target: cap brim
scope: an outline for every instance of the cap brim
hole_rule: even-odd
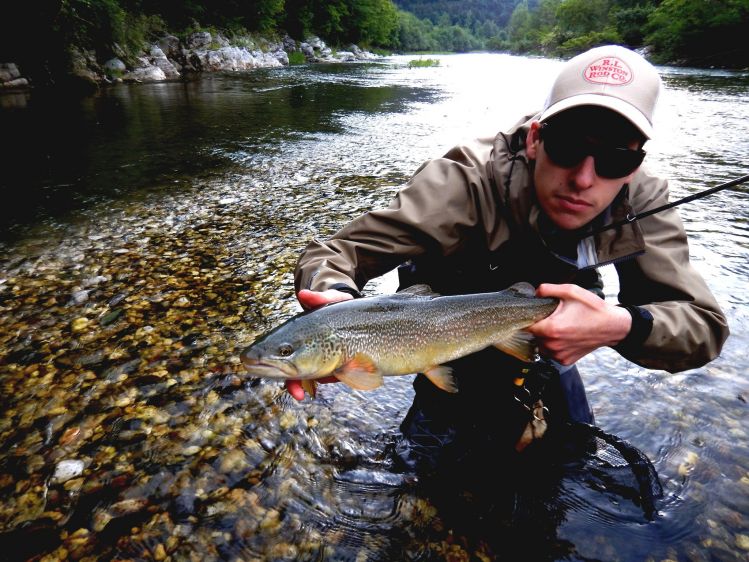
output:
[[[651,139],[654,133],[652,125],[642,113],[627,102],[611,96],[596,94],[581,94],[563,99],[547,108],[541,115],[539,120],[543,121],[565,110],[575,107],[589,105],[604,107],[616,112],[623,116],[644,134],[647,139]]]

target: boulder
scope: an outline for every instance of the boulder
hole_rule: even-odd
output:
[[[166,80],[166,76],[163,70],[157,66],[152,65],[150,60],[145,57],[138,57],[138,66],[123,76],[123,80],[133,82],[150,82]]]
[[[196,32],[187,37],[187,45],[188,49],[193,50],[198,50],[207,49],[212,42],[212,35],[208,32]]]
[[[282,50],[288,53],[291,52],[295,52],[299,50],[298,46],[296,41],[289,36],[285,35],[282,41]]]
[[[182,57],[182,47],[179,38],[173,35],[167,35],[159,39],[158,45],[161,49],[167,58],[174,60]]]
[[[108,75],[112,76],[116,76],[124,74],[128,70],[124,62],[118,58],[112,58],[105,62],[103,66]]]
[[[177,69],[167,57],[159,45],[153,44],[149,53],[149,60],[152,66],[155,66],[161,69],[167,79],[175,79],[180,77],[180,73]]]
[[[9,82],[17,79],[21,77],[20,71],[18,69],[16,63],[0,63],[0,83]]]

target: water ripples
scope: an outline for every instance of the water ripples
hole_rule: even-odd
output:
[[[432,503],[422,484],[393,471],[389,452],[413,397],[412,377],[389,377],[382,388],[362,394],[341,385],[325,385],[316,400],[292,401],[279,382],[245,380],[236,356],[243,345],[297,311],[291,275],[299,252],[313,236],[328,236],[359,213],[385,205],[423,160],[441,155],[456,142],[493,133],[540,106],[560,61],[493,55],[440,56],[439,68],[407,69],[407,56],[362,65],[309,66],[216,77],[193,83],[113,89],[100,102],[102,122],[110,123],[122,111],[132,113],[126,142],[95,134],[85,146],[102,145],[86,156],[109,155],[82,175],[94,194],[88,204],[33,226],[2,246],[0,334],[18,373],[5,376],[1,429],[7,454],[0,456],[0,484],[8,497],[0,513],[5,539],[32,545],[34,535],[18,522],[32,520],[49,553],[59,545],[80,558],[90,549],[105,556],[140,557],[197,553],[202,559],[258,558],[312,560],[417,559],[501,555],[520,532],[511,518],[479,522]],[[708,366],[677,375],[645,370],[604,348],[579,363],[599,426],[642,450],[653,462],[665,490],[655,518],[649,522],[626,486],[630,473],[591,470],[568,475],[560,495],[534,498],[529,513],[519,514],[545,559],[587,558],[637,560],[645,557],[738,560],[747,510],[746,347],[747,195],[738,188],[679,208],[690,236],[692,257],[728,314],[733,334],[720,358]],[[664,69],[666,86],[657,118],[658,137],[648,145],[648,166],[671,179],[672,198],[681,197],[746,173],[749,109],[745,74]],[[58,461],[84,459],[84,473],[64,484],[53,481]],[[398,280],[392,273],[366,286],[367,293],[393,292]],[[604,268],[607,296],[615,299],[618,287],[612,268]],[[476,539],[484,530],[495,551],[451,531],[461,528]],[[103,184],[113,184],[126,199],[108,194]],[[149,154],[157,143],[164,149],[163,161]],[[35,495],[36,485],[49,490],[46,500]],[[56,186],[79,184],[58,176]],[[476,504],[461,496],[474,516]]]

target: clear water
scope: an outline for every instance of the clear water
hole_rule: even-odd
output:
[[[43,555],[108,558],[363,560],[513,558],[516,547],[538,560],[745,560],[749,549],[749,442],[747,418],[747,271],[749,203],[745,187],[723,192],[681,208],[694,261],[728,315],[732,333],[720,358],[700,369],[674,375],[641,369],[604,348],[579,363],[599,425],[643,451],[654,462],[665,491],[654,520],[646,520],[633,501],[581,479],[566,483],[553,504],[528,504],[521,528],[484,518],[477,509],[451,513],[408,475],[393,473],[386,452],[412,399],[411,377],[392,377],[379,390],[358,393],[340,385],[323,386],[318,399],[295,403],[276,382],[247,382],[236,356],[254,337],[299,310],[293,295],[292,272],[297,257],[312,236],[326,236],[365,210],[384,205],[420,163],[471,137],[490,135],[540,106],[561,61],[485,54],[442,56],[440,67],[408,69],[406,56],[364,64],[316,65],[203,77],[200,81],[115,87],[83,101],[17,94],[0,96],[0,126],[9,142],[2,151],[0,274],[0,546],[20,559]],[[648,144],[647,166],[671,178],[672,197],[680,197],[748,173],[749,150],[749,74],[663,67],[665,87],[656,119],[658,137]],[[369,294],[394,290],[392,275],[367,285]],[[604,271],[607,295],[616,298],[616,272]]]

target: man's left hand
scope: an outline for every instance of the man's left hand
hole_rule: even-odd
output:
[[[540,354],[555,360],[564,365],[570,365],[599,347],[615,345],[625,338],[631,327],[631,316],[626,310],[609,303],[587,290],[572,284],[542,284],[537,288],[536,297],[552,297],[560,299],[560,303],[555,311],[548,317],[533,324],[527,330],[537,337]]]

